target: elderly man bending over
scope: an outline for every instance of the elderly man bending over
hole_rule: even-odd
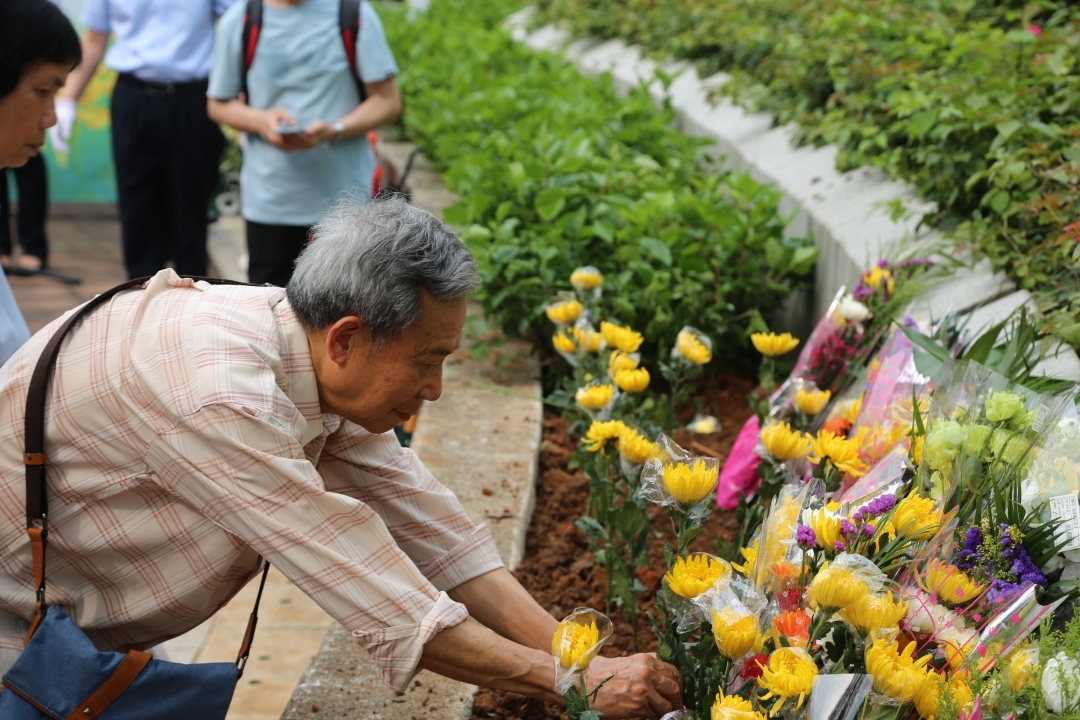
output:
[[[197,626],[230,599],[257,571],[261,554],[345,627],[379,664],[386,684],[401,691],[421,667],[463,681],[554,700],[550,643],[556,624],[502,565],[487,527],[472,524],[459,503],[389,431],[441,393],[442,363],[458,346],[466,314],[465,297],[480,285],[474,260],[459,239],[436,218],[397,199],[362,205],[342,203],[317,226],[314,240],[302,254],[288,288],[209,286],[161,270],[144,288],[124,292],[93,312],[64,342],[51,386],[46,429],[50,515],[47,603],[61,606],[101,650],[150,647]],[[59,319],[34,336],[0,371],[0,511],[3,553],[0,557],[0,673],[16,659],[35,607],[31,554],[24,521],[23,421],[28,383],[36,361]],[[593,662],[596,680],[613,675],[598,698],[606,717],[657,717],[681,704],[675,669],[645,654]]]

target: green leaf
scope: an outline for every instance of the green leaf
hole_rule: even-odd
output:
[[[1080,323],[1076,323],[1059,328],[1053,333],[1075,347],[1080,347]]]
[[[808,275],[813,270],[821,252],[821,248],[814,246],[803,246],[796,249],[793,255],[790,267],[790,271],[794,274],[800,276]]]
[[[1009,191],[999,189],[994,191],[990,194],[989,205],[991,209],[998,214],[1002,214],[1007,209],[1011,196]]]
[[[673,261],[670,248],[662,242],[653,238],[643,238],[639,240],[639,246],[660,262],[667,266],[671,266]]]
[[[929,132],[934,125],[937,119],[937,114],[936,110],[925,110],[914,114],[908,122],[907,131],[908,135],[915,139],[921,139]]]
[[[575,527],[587,538],[594,540],[602,537],[606,537],[607,533],[605,529],[598,521],[591,517],[586,516],[578,519],[575,523]]]
[[[1002,140],[1007,140],[1024,126],[1023,122],[1016,120],[1009,120],[997,124],[996,128]]]
[[[563,210],[566,204],[564,193],[561,189],[551,188],[546,188],[538,193],[534,204],[536,210],[539,216],[545,221],[550,222],[556,218]]]

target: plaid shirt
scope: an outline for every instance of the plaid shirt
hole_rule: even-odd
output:
[[[322,414],[307,339],[281,289],[194,284],[165,269],[143,289],[123,293],[81,323],[64,343],[50,388],[45,432],[50,506],[46,601],[63,607],[101,650],[150,647],[195,627],[222,606],[257,572],[261,554],[346,628],[376,660],[388,685],[402,691],[416,672],[424,643],[441,630],[466,620],[467,608],[451,600],[445,591],[503,565],[487,527],[473,524],[458,502],[391,433],[374,435],[339,417]],[[33,366],[60,319],[35,335],[0,371],[0,672],[15,661],[34,608],[31,553],[25,523],[23,452],[25,398]]]

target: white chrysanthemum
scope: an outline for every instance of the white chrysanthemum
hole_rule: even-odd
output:
[[[1073,712],[1080,708],[1080,664],[1064,652],[1060,652],[1047,662],[1043,671],[1041,683],[1048,710],[1056,714],[1061,714],[1067,712]]]
[[[952,612],[943,606],[934,602],[928,595],[920,592],[913,596],[908,598],[908,611],[905,622],[910,629],[916,632],[937,637],[947,629],[965,630],[965,623],[963,617]]]

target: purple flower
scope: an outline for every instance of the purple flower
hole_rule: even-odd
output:
[[[856,523],[860,523],[863,521],[864,517],[862,510],[859,510],[852,515],[852,520]]]
[[[872,524],[868,524],[863,527],[863,532],[866,537],[870,539],[874,537],[876,531],[874,526]]]
[[[892,510],[896,504],[896,496],[891,494],[887,494],[877,497],[869,503],[861,507],[853,517],[857,522],[862,520],[864,516],[880,516]]]
[[[834,550],[838,552],[843,552],[847,550],[847,546],[843,541],[837,540],[834,544]]]
[[[858,530],[856,526],[847,519],[841,519],[841,533],[846,536],[857,534]]]
[[[816,543],[816,534],[812,528],[804,525],[799,525],[797,528],[796,542],[800,547],[807,548],[813,547]]]

